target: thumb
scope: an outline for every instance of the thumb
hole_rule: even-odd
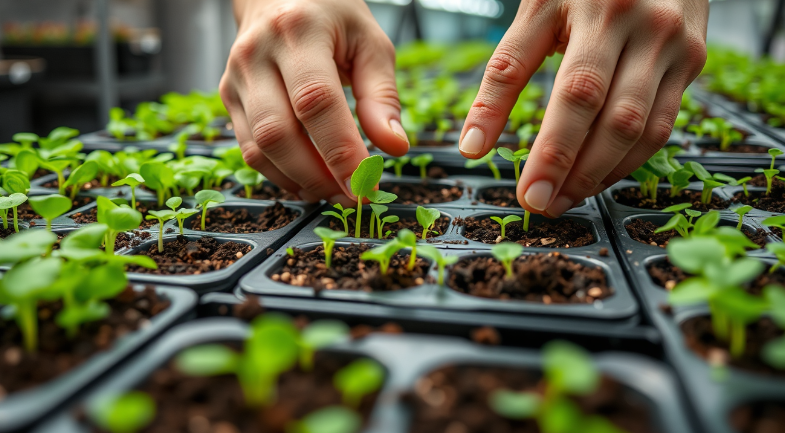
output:
[[[362,128],[372,143],[388,154],[395,156],[401,156],[407,153],[409,148],[409,143],[400,121],[400,106],[395,77],[395,48],[384,34],[380,37],[369,37],[358,48],[352,70],[352,84],[354,96],[356,100],[356,112]]]

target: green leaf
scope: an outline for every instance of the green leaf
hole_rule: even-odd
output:
[[[286,433],[357,433],[362,425],[362,419],[357,413],[347,408],[340,406],[329,406],[311,413],[301,420],[292,422],[286,426]]]
[[[776,157],[784,154],[785,152],[777,148],[771,148],[769,149],[768,150],[768,154],[774,158],[776,158]]]
[[[764,268],[764,264],[756,259],[744,257],[729,263],[725,262],[712,262],[705,265],[703,274],[717,287],[730,287],[739,286],[752,280],[760,274]]]
[[[235,352],[226,346],[221,344],[207,344],[188,348],[181,352],[175,359],[175,365],[178,370],[185,374],[193,376],[213,376],[233,373],[237,370],[238,366],[239,355]]]
[[[785,215],[778,216],[774,216],[766,218],[762,221],[762,225],[769,227],[771,226],[781,228],[785,228]]]
[[[75,303],[62,310],[56,317],[56,323],[61,327],[66,328],[79,326],[79,325],[103,319],[109,316],[111,311],[108,305],[102,302],[88,302],[83,304]]]
[[[418,206],[416,209],[416,217],[420,225],[426,230],[429,228],[440,218],[441,214],[439,210],[435,209],[426,208],[422,206]]]
[[[251,368],[262,372],[266,375],[277,375],[291,367],[296,362],[298,353],[298,332],[289,319],[275,314],[267,314],[255,319],[252,323],[252,334],[246,343],[246,351],[250,356],[250,363],[243,368]]]
[[[147,220],[156,219],[164,222],[173,219],[176,215],[175,211],[169,210],[162,210],[158,211],[153,210],[149,211],[146,217]]]
[[[694,161],[689,161],[685,163],[685,167],[694,173],[697,178],[704,182],[711,181],[712,177],[711,175],[701,164]]]
[[[521,221],[522,219],[520,216],[516,215],[508,215],[503,219],[503,223],[506,224],[508,224],[512,222]]]
[[[531,418],[535,417],[542,404],[542,400],[540,396],[534,393],[518,392],[503,389],[499,389],[490,394],[488,403],[492,410],[502,417],[517,420]]]
[[[180,197],[175,196],[170,198],[165,202],[166,206],[170,208],[174,211],[182,204],[182,198]]]
[[[684,215],[680,214],[676,214],[670,218],[668,222],[664,225],[656,229],[654,233],[660,233],[681,228],[688,228],[692,227],[692,226],[685,217]]]
[[[373,360],[368,358],[362,358],[351,363],[337,372],[334,377],[333,381],[335,386],[344,396],[344,400],[354,406],[359,403],[363,396],[374,392],[380,389],[384,381],[385,375],[384,369],[380,364]]]
[[[145,184],[150,188],[154,190],[161,190],[170,186],[174,183],[174,174],[171,168],[160,162],[154,161],[148,161],[141,165],[139,169],[140,174],[144,180]]]
[[[129,173],[126,177],[115,182],[110,185],[115,186],[121,186],[126,185],[132,187],[136,187],[141,184],[145,182],[144,178],[138,173]]]
[[[390,203],[396,200],[399,197],[395,194],[386,192],[379,190],[370,191],[366,197],[373,203],[379,204],[383,204]]]
[[[16,300],[30,299],[34,299],[40,296],[46,291],[52,287],[59,277],[62,264],[60,259],[50,257],[31,260],[18,264],[6,272],[2,280],[5,294]]]
[[[238,182],[243,185],[254,186],[259,185],[266,179],[263,175],[257,171],[249,167],[244,167],[234,172],[234,175]]]
[[[662,208],[662,212],[669,213],[677,213],[681,212],[681,211],[692,207],[692,203],[680,203],[682,204],[678,204],[667,207],[663,209]]]
[[[668,243],[667,248],[668,257],[674,265],[691,274],[700,274],[708,263],[722,263],[725,257],[725,249],[722,243],[717,239],[713,237],[701,236],[697,236],[687,239],[680,238],[674,239]]]
[[[333,320],[325,319],[315,321],[309,324],[302,332],[300,336],[301,342],[306,346],[314,349],[318,349],[324,347],[337,343],[344,340],[348,337],[350,330],[348,326],[343,322],[338,320]]]
[[[734,212],[740,216],[742,216],[754,209],[753,207],[748,205],[744,205],[737,208],[733,210]]]
[[[416,156],[411,159],[411,164],[418,167],[426,166],[432,162],[434,158],[432,154],[428,153],[424,153]]]
[[[733,287],[722,291],[718,296],[713,299],[715,307],[721,308],[731,319],[746,323],[750,323],[759,319],[766,309],[767,303],[763,298],[749,294],[745,290],[740,287]]]
[[[225,202],[225,196],[220,192],[209,189],[205,190],[202,190],[196,193],[194,197],[198,205],[205,207],[212,207],[208,204],[213,203],[219,204]]]
[[[57,236],[49,231],[43,230],[27,230],[11,235],[4,239],[0,239],[0,264],[7,265],[15,264],[32,258],[39,257],[51,250],[52,246],[57,240]]]
[[[72,206],[72,203],[70,199],[58,194],[52,194],[50,195],[29,197],[29,203],[33,210],[44,218],[44,219],[51,220],[62,215],[70,210]]]
[[[14,158],[14,165],[17,169],[22,171],[26,173],[28,178],[32,177],[32,176],[38,168],[40,164],[40,160],[37,154],[33,150],[29,149],[24,149],[18,152]]]
[[[27,194],[31,187],[28,176],[25,172],[18,170],[7,170],[2,177],[2,188],[10,194],[17,193]]]
[[[66,187],[80,185],[90,182],[97,176],[99,167],[94,161],[87,161],[72,171],[64,185]]]
[[[668,299],[670,304],[675,305],[688,305],[707,302],[715,292],[715,289],[708,279],[701,277],[691,277],[677,284],[669,294]]]
[[[61,248],[70,249],[74,248],[81,249],[98,249],[102,245],[108,226],[104,224],[94,223],[82,227],[70,233],[61,241],[60,246]]]
[[[111,229],[118,232],[125,231],[129,231],[138,229],[142,221],[142,214],[134,209],[123,207],[117,207],[108,211],[105,216],[106,218],[105,224]]]
[[[696,234],[707,234],[713,230],[716,227],[720,220],[720,214],[717,210],[714,210],[704,214],[704,215],[695,221],[693,233]]]
[[[669,158],[667,150],[661,149],[648,160],[643,166],[644,168],[652,173],[659,178],[663,178],[667,176],[675,170],[669,162]]]
[[[785,369],[785,336],[783,336],[766,343],[762,350],[761,355],[766,363],[780,370]]]
[[[93,421],[103,428],[115,433],[134,433],[142,429],[151,423],[155,417],[156,411],[155,403],[153,399],[145,393],[138,391],[133,391],[118,397],[99,400],[98,404],[91,409],[90,413]]]
[[[370,206],[373,212],[378,216],[382,215],[388,211],[389,209],[388,207],[380,204],[371,203]]]
[[[95,267],[89,271],[89,275],[76,290],[75,294],[78,299],[84,302],[90,299],[110,299],[115,297],[124,291],[128,283],[123,264],[115,262]]]
[[[374,155],[364,159],[359,165],[352,175],[351,180],[351,189],[353,194],[357,197],[367,197],[379,182],[383,172],[383,166],[384,162],[382,157],[378,155]]]
[[[0,197],[0,209],[10,209],[18,206],[25,202],[29,198],[25,194],[19,193],[14,193],[9,196],[5,197]]]
[[[582,432],[582,425],[583,415],[579,407],[569,399],[564,398],[560,398],[550,404],[547,410],[540,419],[540,427],[544,432],[553,433],[573,433]]]
[[[550,385],[569,394],[576,395],[587,395],[595,391],[599,384],[600,374],[596,369],[589,354],[582,348],[566,341],[554,341],[546,344],[543,348],[545,374]]]
[[[521,245],[516,243],[510,242],[503,242],[493,246],[491,250],[493,256],[498,260],[503,262],[513,260],[519,257],[523,253],[524,249]]]
[[[412,248],[416,246],[417,241],[417,237],[411,230],[407,229],[403,229],[398,232],[397,237],[399,243],[403,246]]]
[[[769,314],[776,323],[781,328],[785,327],[785,289],[778,285],[769,285],[763,288],[763,295],[770,305]]]
[[[465,168],[475,168],[483,164],[486,164],[493,159],[497,152],[497,149],[493,148],[486,155],[478,159],[470,159],[465,162]]]
[[[420,255],[424,257],[429,259],[438,264],[445,265],[449,265],[453,264],[457,262],[459,258],[458,256],[446,256],[442,255],[439,249],[430,245],[419,245],[417,250]]]
[[[316,227],[313,232],[323,240],[329,240],[336,241],[343,238],[349,235],[345,232],[332,230],[326,227]]]

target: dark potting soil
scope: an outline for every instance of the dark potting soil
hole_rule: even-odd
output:
[[[680,282],[691,276],[691,275],[671,263],[669,259],[665,258],[664,260],[658,260],[650,264],[647,269],[650,276],[653,282],[661,287],[671,290]],[[763,288],[769,285],[774,285],[785,286],[785,270],[781,268],[770,274],[767,269],[744,287],[748,293],[758,296],[762,294]]]
[[[71,217],[77,224],[88,224],[97,222],[97,207],[94,207],[83,212],[74,213]],[[144,216],[148,214],[149,210],[160,210],[161,208],[157,206],[157,203],[153,202],[141,202],[137,201],[136,206],[136,210],[140,212]],[[140,225],[140,229],[148,229],[159,223],[157,219],[148,220],[143,217],[142,223]]]
[[[403,183],[383,182],[378,186],[381,190],[395,194],[399,197],[393,203],[408,205],[416,204],[421,205],[434,204],[454,201],[460,199],[463,194],[462,186],[447,186],[439,184],[432,184],[427,182],[421,183]]]
[[[158,269],[149,269],[136,266],[129,266],[128,271],[148,274],[169,275],[189,274],[196,275],[227,268],[252,250],[251,245],[235,242],[227,242],[221,243],[214,238],[207,236],[203,236],[198,240],[192,241],[185,237],[179,235],[175,240],[164,240],[164,251],[159,254],[157,242],[153,242],[147,250],[140,251],[136,254],[150,256],[158,264]]]
[[[42,219],[42,217],[32,210],[28,201],[18,206],[17,210],[18,214],[18,219],[25,220]],[[93,197],[85,196],[79,196],[73,201],[71,211],[81,207],[93,202],[95,200]],[[8,215],[13,215],[10,211]]]
[[[38,168],[34,173],[32,177],[31,176],[31,180],[37,179],[48,175],[54,173],[50,171],[42,168]]]
[[[521,208],[520,204],[517,199],[515,187],[489,187],[491,188],[486,188],[480,191],[478,198],[480,202],[495,206],[513,208]]]
[[[649,245],[665,248],[671,239],[681,237],[675,230],[671,230],[659,233],[654,232],[660,227],[651,221],[639,219],[633,219],[625,227],[630,237],[639,242]],[[741,227],[744,234],[754,243],[760,247],[764,247],[767,242],[767,232],[759,227],[754,233],[745,227]]]
[[[247,233],[259,233],[284,228],[298,217],[299,213],[284,206],[277,202],[272,205],[265,207],[263,211],[257,214],[253,213],[246,208],[231,208],[217,207],[208,209],[206,218],[205,231],[217,233],[232,233],[236,234]],[[201,230],[202,213],[198,213],[192,221],[191,228],[195,230]]]
[[[412,390],[404,396],[414,411],[409,433],[459,432],[464,433],[537,433],[542,432],[534,420],[512,420],[501,416],[492,410],[488,403],[491,394],[498,389],[533,392],[542,394],[546,388],[540,372],[512,368],[467,366],[450,366],[436,370],[419,379]],[[603,376],[598,390],[591,395],[572,398],[584,414],[602,416],[624,431],[631,433],[651,433],[655,431],[649,407],[650,403],[641,395],[610,378]]]
[[[496,244],[503,240],[515,242],[527,247],[572,248],[593,244],[596,240],[590,229],[585,226],[570,219],[561,219],[553,221],[546,221],[535,223],[530,222],[529,231],[523,231],[523,221],[518,221],[507,224],[505,228],[505,238],[501,239],[501,226],[496,222],[488,218],[479,219],[471,217],[465,219],[458,217],[455,221],[456,225],[466,227],[463,236],[471,240],[482,242],[488,244]]]
[[[772,188],[771,194],[767,196],[764,191],[749,191],[749,196],[745,196],[742,190],[733,196],[733,201],[743,204],[752,206],[757,209],[768,212],[781,213],[785,213],[785,188]]]
[[[11,217],[9,217],[8,228],[6,229],[1,226],[3,225],[0,225],[0,239],[3,239],[16,233],[16,232],[13,226],[13,221]],[[19,226],[20,232],[25,231],[24,227]]]
[[[695,145],[700,149],[703,154],[710,151],[714,152],[733,153],[756,154],[767,154],[769,147],[759,145],[743,144],[732,144],[725,150],[720,149],[719,143],[701,143]]]
[[[506,272],[502,264],[492,257],[479,257],[461,260],[452,268],[448,280],[449,287],[459,292],[479,297],[506,300],[519,300],[549,304],[553,303],[590,304],[599,299],[607,298],[613,294],[613,289],[608,287],[606,275],[600,267],[587,267],[557,252],[547,254],[525,255],[520,257],[513,262],[514,280],[505,279]]]
[[[783,331],[769,318],[764,317],[746,327],[746,341],[744,354],[738,359],[731,358],[728,352],[728,343],[720,340],[714,334],[711,317],[707,316],[700,316],[688,319],[680,325],[685,338],[685,342],[688,348],[711,363],[719,362],[740,369],[760,374],[785,377],[785,371],[777,369],[764,362],[761,358],[761,352],[765,344],[783,335]]]
[[[403,217],[397,222],[384,224],[383,232],[391,231],[390,235],[385,237],[383,233],[383,239],[391,239],[397,236],[398,232],[403,229],[408,229],[415,233],[418,239],[421,239],[422,233],[422,227],[414,217]],[[442,217],[434,223],[432,230],[439,233],[428,233],[426,238],[431,238],[443,235],[449,229],[450,217]],[[370,223],[370,212],[364,209],[362,217],[363,221],[361,228],[361,238],[370,238],[370,233],[369,229]],[[338,231],[344,231],[344,224],[336,218],[330,217],[329,225],[331,229]],[[348,218],[349,236],[354,236],[355,230],[356,213]],[[378,233],[374,232],[374,236],[378,239]],[[390,212],[382,216],[390,215]]]
[[[764,174],[759,174],[754,176],[753,176],[751,180],[746,184],[749,186],[767,187],[767,182],[766,178]],[[775,177],[772,181],[772,189],[778,189],[785,190],[785,182]]]
[[[736,432],[741,433],[777,433],[785,431],[785,402],[781,401],[759,401],[741,406],[732,411],[729,418],[731,424]]]
[[[613,193],[613,197],[616,202],[622,205],[644,209],[651,209],[660,210],[675,204],[688,203],[692,204],[692,209],[703,212],[715,209],[727,209],[730,203],[713,194],[710,202],[707,204],[700,203],[701,191],[682,190],[674,197],[670,197],[670,189],[662,188],[658,189],[657,199],[656,203],[651,201],[649,197],[643,197],[638,187],[631,187],[617,190]]]
[[[367,244],[352,244],[348,246],[334,246],[331,267],[327,268],[324,262],[324,248],[320,245],[309,251],[294,249],[294,256],[288,258],[283,267],[271,276],[272,280],[296,286],[313,287],[315,291],[340,289],[370,292],[375,291],[395,291],[423,284],[429,280],[428,273],[429,263],[418,256],[412,271],[407,270],[410,255],[396,254],[391,260],[387,275],[380,275],[378,262],[361,260],[360,255],[374,246]]]
[[[152,233],[145,231],[135,230],[137,231],[133,231],[133,236],[128,233],[122,233],[118,234],[115,244],[115,250],[117,251],[126,248],[131,248],[136,247],[140,245],[144,242],[152,238]]]
[[[114,299],[107,301],[111,308],[110,316],[104,319],[82,325],[75,338],[68,338],[64,329],[56,325],[55,320],[57,315],[62,309],[61,301],[39,303],[38,313],[39,327],[39,343],[38,352],[31,354],[22,349],[22,335],[14,320],[0,322],[0,393],[0,400],[8,394],[27,389],[51,380],[76,367],[97,353],[108,350],[118,338],[150,324],[148,320],[170,306],[168,301],[159,297],[151,286],[140,292],[135,292],[130,287]]]
[[[253,188],[251,199],[260,200],[292,201],[300,201],[299,197],[292,193],[280,188],[274,184],[264,183],[262,185],[258,185]],[[244,187],[237,192],[237,196],[243,198],[247,198]]]
[[[107,182],[106,186],[102,186],[100,178],[94,179],[86,184],[82,185],[81,190],[89,190],[97,188],[110,188],[112,183],[116,182],[119,178],[113,175],[111,175],[107,178]],[[59,189],[59,180],[55,179],[40,185],[44,188]]]

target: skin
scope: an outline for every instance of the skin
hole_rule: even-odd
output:
[[[477,159],[488,153],[501,133],[518,95],[547,55],[559,51],[565,54],[542,125],[518,184],[517,197],[524,209],[556,218],[584,198],[595,195],[635,170],[666,143],[677,115],[683,91],[702,69],[706,56],[707,0],[522,0],[515,19],[487,65],[479,93],[466,120],[459,145],[464,157]],[[400,157],[409,147],[399,121],[400,112],[394,77],[394,49],[361,0],[234,0],[239,29],[220,88],[223,100],[231,114],[246,162],[279,185],[307,200],[325,199],[351,206],[353,197],[346,181],[367,153],[342,93],[341,83],[352,83],[360,124],[372,142],[388,154]]]

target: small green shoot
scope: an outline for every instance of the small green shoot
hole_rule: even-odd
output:
[[[244,186],[245,197],[250,200],[253,196],[253,188],[260,185],[264,182],[265,178],[261,173],[249,167],[244,167],[234,172],[234,175],[238,182]]]
[[[749,197],[749,193],[747,188],[747,184],[751,179],[752,181],[752,177],[748,176],[737,180],[737,185],[738,185],[742,186],[745,197]]]
[[[127,206],[120,206],[116,204],[111,200],[100,195],[97,199],[97,222],[108,225],[108,229],[105,235],[105,243],[106,253],[110,255],[114,255],[114,247],[116,239],[119,233],[138,229],[142,221],[143,217],[141,213]]]
[[[194,198],[196,200],[197,206],[202,208],[201,222],[201,230],[205,232],[205,227],[207,212],[209,208],[215,207],[225,202],[225,196],[220,192],[208,189],[197,192]]]
[[[327,216],[332,216],[339,219],[343,223],[344,227],[344,231],[347,233],[349,232],[348,221],[348,216],[355,212],[355,209],[351,208],[345,208],[339,203],[337,203],[332,206],[338,211],[325,211],[321,214]]]
[[[514,276],[512,264],[523,252],[523,246],[516,243],[508,242],[503,242],[493,246],[491,250],[493,256],[504,266],[506,273],[505,278],[510,280],[514,279]]]
[[[171,197],[166,201],[166,205],[175,212],[174,218],[177,220],[179,231],[180,236],[183,236],[184,232],[184,221],[191,216],[199,213],[199,209],[187,208],[183,208],[177,209],[182,203],[182,198],[178,197]]]
[[[297,421],[290,422],[286,427],[286,433],[356,433],[360,428],[362,424],[362,418],[355,412],[343,406],[329,406],[311,413],[302,419]]]
[[[133,391],[122,395],[107,399],[101,399],[95,406],[90,408],[90,417],[96,425],[113,433],[136,433],[148,426],[156,416],[156,407],[155,402],[148,394],[138,391]]]
[[[344,232],[335,231],[325,227],[316,227],[313,232],[322,239],[325,257],[325,266],[330,269],[331,265],[332,253],[336,241],[346,237],[348,234]]]
[[[158,248],[158,252],[161,253],[164,251],[164,245],[163,241],[164,231],[165,222],[175,218],[176,213],[171,210],[159,210],[161,211],[150,210],[145,218],[148,220],[157,220],[159,224]]]
[[[72,201],[67,197],[57,194],[50,194],[52,195],[29,197],[28,201],[32,209],[46,220],[47,224],[47,230],[51,232],[52,230],[52,221],[56,218],[64,214],[70,210],[72,206]]]
[[[65,183],[65,188],[70,187],[71,191],[70,196],[73,201],[76,197],[77,193],[79,192],[83,185],[88,183],[95,179],[98,174],[99,167],[97,163],[93,161],[87,161],[71,172]]]
[[[378,246],[370,250],[363,252],[360,258],[363,260],[371,260],[379,263],[380,271],[380,275],[387,275],[392,257],[400,250],[401,246],[396,239]]]
[[[398,233],[396,238],[401,247],[406,247],[411,248],[410,259],[408,263],[407,270],[413,270],[416,262],[417,252],[417,239],[415,234],[411,230],[407,229],[401,229]]]
[[[737,230],[741,230],[742,228],[744,215],[745,215],[752,210],[753,210],[753,207],[748,205],[744,205],[737,208],[732,211],[737,214],[739,218],[737,226]]]
[[[423,229],[421,238],[424,240],[427,238],[427,234],[431,231],[435,223],[441,216],[440,210],[426,208],[422,206],[418,206],[416,209],[416,217],[419,223]]]
[[[402,172],[403,166],[410,162],[410,157],[405,155],[397,158],[391,158],[384,161],[384,168],[388,168],[393,167],[395,175],[398,178],[402,177]]]
[[[426,172],[427,167],[434,159],[432,154],[428,153],[424,153],[419,155],[412,158],[411,160],[411,164],[419,168],[420,172],[420,176],[423,181],[427,179],[427,170]]]
[[[506,225],[512,222],[521,221],[522,218],[516,215],[509,215],[503,218],[491,215],[490,219],[500,224],[501,228],[501,239],[505,239],[506,237],[505,233]]]
[[[312,371],[313,367],[313,361],[315,352],[320,349],[347,339],[350,333],[349,327],[343,321],[325,319],[312,322],[306,327],[301,332],[299,340],[300,352],[299,359],[300,367],[305,371]]]
[[[521,162],[527,160],[530,152],[528,149],[520,149],[514,152],[509,149],[505,147],[499,147],[498,150],[498,154],[503,158],[513,163],[514,167],[515,180],[517,185],[520,179],[520,166]]]
[[[357,198],[357,212],[355,228],[355,238],[360,238],[360,233],[363,199],[369,196],[379,182],[381,178],[384,166],[384,162],[382,157],[378,155],[374,155],[364,159],[359,165],[352,175],[350,183],[352,192]]]
[[[112,183],[112,186],[121,186],[125,185],[131,187],[132,205],[132,209],[136,209],[136,204],[135,191],[136,187],[144,183],[145,181],[141,175],[137,173],[130,173],[124,178]]]
[[[785,266],[785,243],[779,242],[774,242],[766,244],[766,249],[773,255],[777,258],[777,262],[769,268],[769,273],[773,273],[780,267]]]
[[[458,256],[443,256],[438,248],[429,245],[420,245],[419,250],[420,254],[436,263],[438,268],[438,277],[437,281],[440,286],[444,286],[444,279],[445,267],[453,264],[458,261]]]
[[[363,358],[353,362],[337,372],[334,377],[334,386],[342,393],[344,405],[354,408],[358,408],[361,402],[363,397],[379,390],[384,382],[385,376],[384,368],[378,363],[368,358]]]
[[[496,155],[497,151],[496,149],[491,149],[486,155],[481,158],[477,159],[470,159],[465,162],[465,168],[472,169],[481,166],[482,164],[486,164],[493,174],[494,179],[499,180],[501,179],[501,175],[499,171],[498,167],[493,160],[493,157]]]
[[[7,213],[10,208],[13,214],[13,224],[15,232],[19,233],[18,222],[18,206],[24,203],[28,198],[24,193],[14,193],[7,197],[0,197],[0,216],[2,216],[3,224],[3,229],[8,229],[8,220]]]

